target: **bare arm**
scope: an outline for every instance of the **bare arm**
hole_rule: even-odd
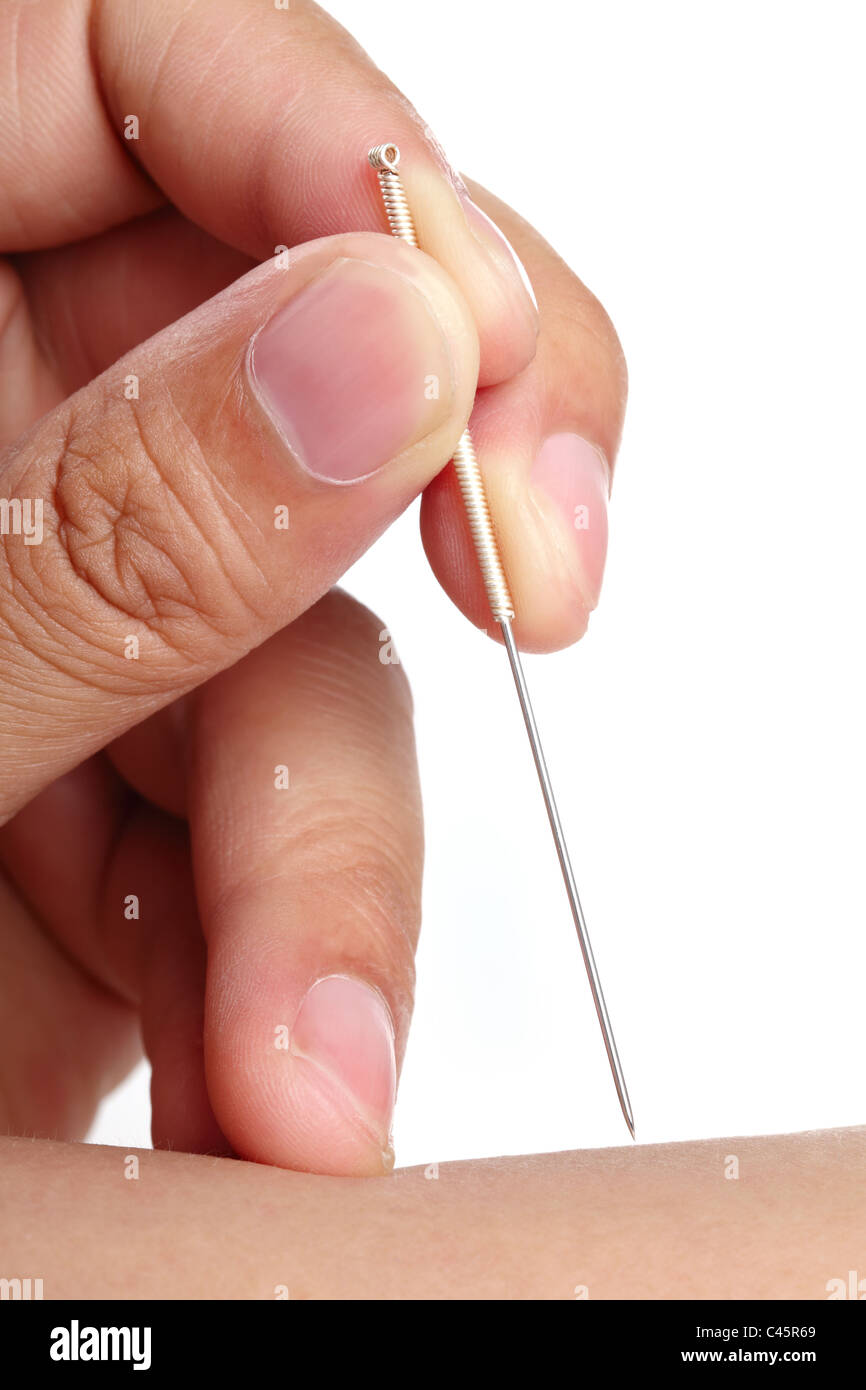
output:
[[[43,1278],[45,1298],[273,1298],[282,1290],[297,1299],[726,1298],[828,1298],[828,1281],[866,1268],[866,1129],[452,1163],[400,1171],[385,1179],[347,1179],[313,1176],[224,1159],[159,1152],[140,1153],[137,1178],[126,1150],[21,1139],[0,1139],[1,1277]]]

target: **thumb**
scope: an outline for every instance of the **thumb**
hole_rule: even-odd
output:
[[[448,461],[470,413],[477,379],[478,341],[469,311],[444,271],[425,255],[385,235],[357,234],[321,240],[261,266],[185,318],[141,346],[45,418],[0,460],[2,515],[0,564],[0,823],[54,778],[166,703],[229,666],[314,603]]]

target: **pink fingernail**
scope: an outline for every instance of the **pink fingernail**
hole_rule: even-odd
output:
[[[311,282],[274,316],[255,337],[249,355],[249,373],[256,395],[302,468],[318,478],[338,483],[354,482],[369,476],[438,427],[447,416],[452,398],[452,360],[447,337],[430,302],[414,282],[394,271],[359,260],[341,259]]]
[[[383,998],[377,991],[356,979],[336,975],[323,978],[313,985],[306,995],[296,1018],[291,1041],[292,1051],[313,1063],[321,1070],[332,1091],[336,1089],[357,1117],[375,1132],[383,1151],[387,1151],[396,1092],[396,1066],[394,1032],[391,1016]]]
[[[538,454],[531,472],[531,484],[546,494],[556,505],[565,519],[573,542],[579,585],[587,607],[591,610],[597,605],[603,580],[608,538],[607,502],[610,482],[609,468],[602,452],[578,434],[559,433],[547,437]]]
[[[538,303],[526,269],[510,242],[498,226],[471,198],[461,180],[457,191],[471,230],[502,270],[518,280],[532,306],[527,305],[527,310],[537,322]]]

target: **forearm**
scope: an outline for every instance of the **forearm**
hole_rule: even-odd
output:
[[[0,1140],[2,1199],[0,1278],[42,1278],[45,1298],[139,1298],[340,1299],[459,1298],[827,1298],[827,1281],[866,1267],[866,1129],[475,1161],[399,1171],[387,1179],[353,1180],[318,1177],[239,1162],[163,1152],[141,1152],[137,1178],[125,1150],[14,1139]]]

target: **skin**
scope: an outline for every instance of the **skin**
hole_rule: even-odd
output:
[[[242,1162],[169,1153],[141,1153],[137,1180],[124,1150],[21,1140],[0,1141],[4,1202],[1,1268],[7,1277],[42,1277],[45,1298],[392,1299],[827,1299],[829,1282],[863,1269],[866,1225],[861,1195],[866,1129],[510,1158],[440,1165],[435,1180],[419,1168],[401,1170],[385,1180],[341,1179],[288,1172]],[[733,1155],[739,1162],[739,1177],[727,1178]]]

